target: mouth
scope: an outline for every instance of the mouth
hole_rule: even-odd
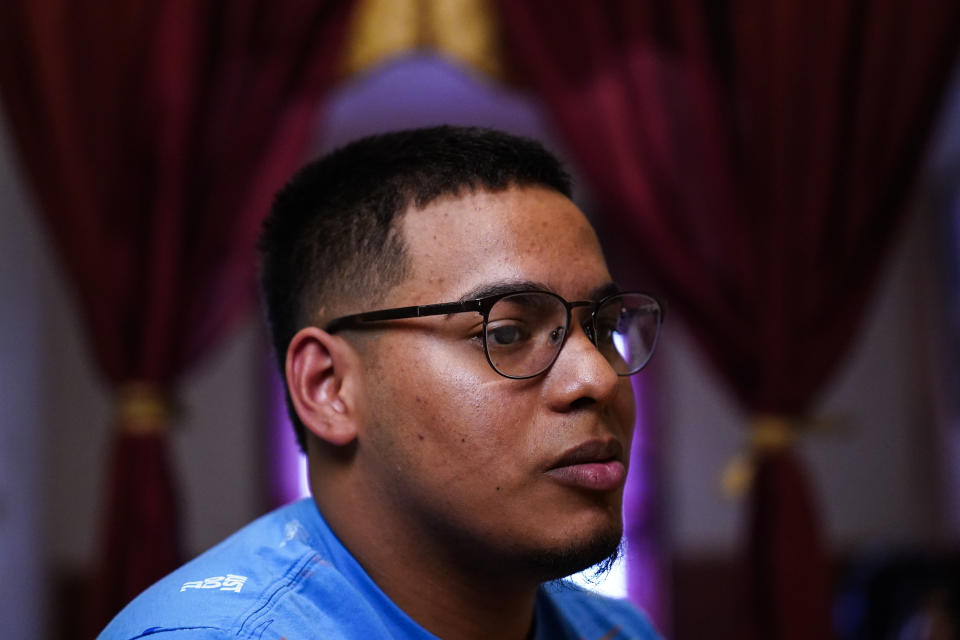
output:
[[[622,487],[626,477],[623,447],[617,439],[596,439],[587,441],[568,450],[547,469],[546,474],[563,485],[581,489],[596,491],[613,491]]]

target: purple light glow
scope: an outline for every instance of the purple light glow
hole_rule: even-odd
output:
[[[631,378],[636,400],[635,430],[631,451],[631,463],[624,494],[624,523],[626,540],[627,594],[630,600],[645,610],[659,630],[666,631],[666,616],[668,603],[665,590],[662,550],[659,546],[657,478],[657,455],[655,434],[651,419],[649,379],[641,374]]]
[[[284,388],[271,354],[269,354],[264,365],[266,395],[265,404],[267,431],[266,443],[269,485],[267,489],[268,506],[272,508],[285,504],[309,494],[305,480],[305,458],[297,445],[292,425],[287,413]]]

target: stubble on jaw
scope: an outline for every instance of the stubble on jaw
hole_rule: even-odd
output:
[[[596,535],[585,543],[561,549],[544,549],[532,554],[527,558],[528,564],[533,571],[543,576],[543,581],[558,580],[593,567],[592,580],[599,580],[609,572],[622,555],[622,529],[612,528]]]

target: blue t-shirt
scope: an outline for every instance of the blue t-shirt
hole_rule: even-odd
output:
[[[306,497],[262,517],[153,585],[126,607],[101,633],[98,640],[127,640],[157,636],[156,640],[220,640],[231,638],[265,640],[356,639],[437,640],[435,636],[416,623],[386,596],[330,530],[312,500]],[[579,640],[650,639],[658,637],[644,615],[627,602],[603,597],[563,582],[542,585],[536,597],[536,640],[573,639]]]

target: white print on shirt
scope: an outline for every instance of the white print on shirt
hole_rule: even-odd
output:
[[[183,592],[189,589],[218,589],[222,591],[231,591],[239,593],[247,580],[247,576],[242,576],[231,574],[224,576],[215,576],[201,580],[185,582],[182,586],[179,592]]]
[[[294,519],[286,522],[284,529],[284,538],[279,547],[281,548],[285,547],[287,543],[296,540],[302,542],[306,542],[310,537],[308,533],[301,523],[298,520]]]

